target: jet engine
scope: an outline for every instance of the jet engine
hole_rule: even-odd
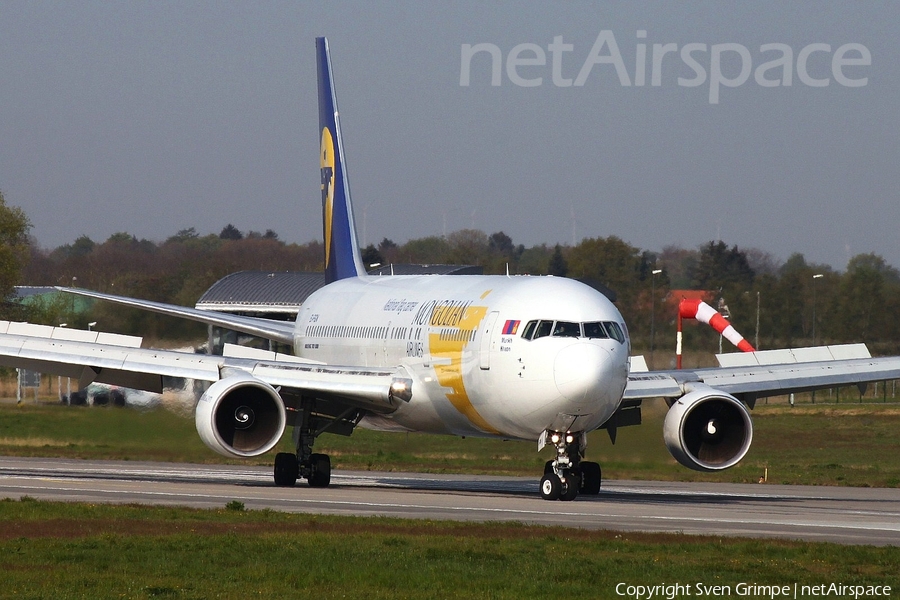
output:
[[[696,388],[680,398],[669,409],[664,422],[664,440],[672,456],[682,465],[695,470],[708,472],[721,470],[734,466],[746,455],[752,441],[752,422],[748,411],[744,405],[732,395],[704,386]]]
[[[242,458],[261,455],[274,447],[283,434],[286,424],[286,414],[283,402],[277,391],[270,385],[246,373],[237,373],[213,383],[201,397],[196,408],[195,421],[197,430],[204,443],[211,449],[225,456]]]

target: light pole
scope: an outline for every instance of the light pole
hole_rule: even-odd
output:
[[[655,282],[656,276],[662,272],[662,269],[654,269],[651,273],[651,343],[650,347],[651,361],[651,369],[653,368],[655,343]]]
[[[816,290],[817,288],[816,281],[824,276],[821,272],[812,276],[813,280],[813,319],[812,326],[813,346],[815,346],[817,342],[816,329],[816,319],[817,321],[816,312],[817,297]]]
[[[67,405],[71,405],[71,397],[70,399],[71,391],[71,379],[67,377],[67,394],[65,399]],[[60,397],[60,401],[62,401],[61,376],[58,376],[58,396]],[[67,323],[60,323],[59,326],[61,329],[67,327]]]
[[[756,307],[756,317],[755,340],[754,347],[757,352],[760,348],[759,343],[760,316],[760,293],[758,290],[756,293],[757,306]]]

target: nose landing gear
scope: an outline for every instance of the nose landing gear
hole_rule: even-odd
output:
[[[575,434],[568,432],[546,431],[538,443],[541,448],[547,443],[553,444],[557,451],[557,458],[546,462],[543,476],[540,483],[541,497],[546,500],[559,500],[570,501],[575,499],[579,493],[594,495],[599,494],[601,481],[601,471],[598,463],[582,460],[586,439],[586,433]]]

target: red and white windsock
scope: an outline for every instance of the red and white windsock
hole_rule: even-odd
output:
[[[677,368],[681,369],[682,349],[682,319],[694,319],[709,325],[743,352],[755,352],[755,348],[744,339],[724,317],[708,304],[698,299],[682,299],[679,305],[678,326],[676,348]]]

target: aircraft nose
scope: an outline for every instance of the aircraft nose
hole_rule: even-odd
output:
[[[554,377],[557,388],[564,397],[571,401],[580,402],[588,398],[596,398],[597,394],[603,392],[608,385],[608,376],[613,367],[610,352],[596,344],[581,342],[566,347],[558,353],[554,365]]]

